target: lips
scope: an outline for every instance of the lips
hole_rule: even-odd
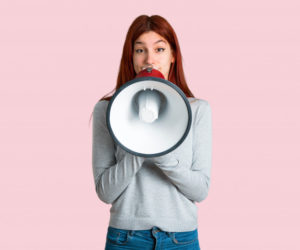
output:
[[[150,64],[143,66],[142,69],[143,70],[149,67],[153,68],[154,69],[159,70],[157,66]]]

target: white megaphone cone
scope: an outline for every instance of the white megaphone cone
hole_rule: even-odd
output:
[[[139,156],[146,157],[156,157],[167,153],[178,147],[184,140],[188,134],[191,126],[191,110],[189,102],[183,92],[174,84],[164,79],[162,73],[152,67],[147,67],[138,74],[136,78],[124,84],[118,89],[109,102],[106,116],[108,129],[114,141],[126,151]]]

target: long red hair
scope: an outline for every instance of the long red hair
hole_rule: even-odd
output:
[[[183,70],[181,52],[178,40],[176,34],[174,30],[167,20],[162,17],[158,15],[146,16],[148,15],[140,15],[135,19],[131,25],[128,30],[123,48],[122,56],[120,64],[119,71],[115,88],[109,93],[104,96],[99,100],[110,100],[113,93],[117,90],[125,83],[135,78],[136,74],[134,70],[133,63],[133,48],[135,40],[141,35],[146,32],[151,31],[155,32],[166,39],[169,43],[171,47],[175,61],[171,65],[169,73],[169,78],[168,80],[176,85],[184,92],[187,97],[194,97],[187,84],[185,78]]]

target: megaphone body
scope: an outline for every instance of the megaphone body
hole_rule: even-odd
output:
[[[179,87],[169,81],[165,80],[162,74],[157,70],[151,68],[147,68],[139,73],[136,78],[122,85],[115,93],[112,97],[107,107],[106,118],[107,125],[109,132],[116,143],[122,148],[129,153],[147,158],[160,156],[169,153],[179,146],[184,140],[188,134],[191,126],[192,116],[191,108],[188,100],[185,95]]]

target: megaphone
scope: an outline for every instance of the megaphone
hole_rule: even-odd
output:
[[[127,152],[139,156],[147,158],[160,156],[169,153],[178,147],[184,140],[188,134],[191,126],[192,116],[191,108],[188,100],[182,90],[177,86],[164,78],[161,72],[151,67],[148,67],[143,70],[133,79],[124,84],[115,92],[110,101],[107,108],[106,117],[107,126],[110,134],[116,143]]]

